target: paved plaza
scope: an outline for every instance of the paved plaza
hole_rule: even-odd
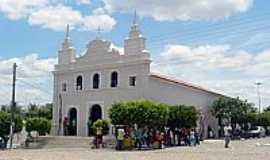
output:
[[[212,140],[204,141],[202,145],[195,147],[181,147],[167,148],[162,150],[146,151],[123,151],[121,152],[110,149],[102,149],[96,150],[85,148],[57,148],[35,149],[20,149],[12,150],[0,151],[0,160],[172,160],[176,159],[183,160],[253,160],[258,159],[265,160],[270,159],[270,146],[267,144],[270,144],[270,138],[264,138],[260,139],[255,139],[240,141],[232,141],[232,147],[228,149],[223,148],[223,141],[217,140]]]

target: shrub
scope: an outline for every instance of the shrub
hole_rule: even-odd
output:
[[[103,135],[107,135],[109,132],[109,122],[106,120],[98,119],[92,126],[94,133],[96,133],[96,128],[98,128],[98,127],[102,128],[102,131]]]
[[[11,118],[11,114],[6,112],[0,111],[0,136],[5,136],[9,134],[10,130]],[[14,117],[15,129],[15,133],[21,131],[23,125],[22,120],[22,119],[19,115],[15,115]]]
[[[51,124],[50,121],[44,118],[29,118],[28,120],[27,118],[26,125],[26,130],[27,132],[36,131],[41,135],[46,135],[46,133],[49,133],[51,128]]]
[[[113,104],[111,109],[109,111],[109,115],[113,124],[116,125],[130,125],[137,124],[140,126],[161,127],[165,125],[166,125],[168,118],[168,105],[164,104],[157,103],[150,101],[144,100],[140,100],[142,101],[137,101],[121,102]]]

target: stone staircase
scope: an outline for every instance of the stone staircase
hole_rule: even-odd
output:
[[[36,149],[43,148],[47,148],[45,149],[54,148],[91,148],[91,144],[93,140],[93,137],[83,137],[65,136],[47,136],[43,137],[38,137],[35,143],[30,143],[29,148],[38,148]]]
[[[43,136],[37,138],[36,142],[30,143],[29,147],[27,148],[35,149],[39,149],[43,148],[47,149],[54,148],[90,148],[92,147],[93,137],[85,137],[67,136]],[[103,139],[106,145],[106,147],[114,147],[114,138],[109,136],[104,136]]]

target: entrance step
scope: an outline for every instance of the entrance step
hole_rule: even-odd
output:
[[[29,148],[35,149],[39,149],[43,148],[47,149],[54,148],[90,148],[93,146],[92,144],[94,137],[86,137],[68,136],[42,136],[37,138],[36,142],[32,143],[30,143]],[[106,143],[106,147],[114,147],[115,143],[115,138],[111,136],[104,136],[103,139],[105,145]]]
[[[60,136],[45,136],[43,137],[38,137],[37,142],[31,143],[29,148],[91,148],[91,142],[93,141],[93,137],[86,137]]]

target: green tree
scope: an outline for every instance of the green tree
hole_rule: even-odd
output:
[[[270,126],[270,112],[266,112],[259,114],[257,120],[257,125],[264,126],[265,127]]]
[[[39,112],[38,105],[34,104],[29,104],[28,109],[26,115],[28,118],[38,117]]]
[[[264,111],[265,112],[270,112],[270,106],[269,106],[265,108]]]
[[[177,105],[179,106],[173,106],[169,107],[169,114],[168,125],[169,127],[174,129],[175,128],[180,128],[184,127],[187,128],[196,127],[196,122],[198,117],[198,113],[194,106]]]
[[[140,126],[158,127],[166,125],[168,118],[168,105],[154,102],[146,100],[142,100],[140,101],[136,101],[122,102],[114,103],[109,111],[109,115],[111,119],[112,124],[117,125],[130,125],[137,124]]]
[[[7,105],[1,105],[1,110],[0,111],[7,112],[9,110],[9,106]]]
[[[94,122],[93,126],[90,126],[93,128],[94,134],[96,132],[96,128],[100,127],[101,129],[102,127],[102,131],[103,135],[107,135],[109,132],[109,122],[106,120],[99,119],[95,122]]]
[[[45,135],[45,134],[50,132],[51,126],[51,122],[45,118],[41,118],[36,117],[32,118],[28,118],[26,121],[26,130],[27,132],[36,131],[41,135]]]
[[[238,98],[226,98],[222,97],[213,102],[213,103],[210,107],[211,112],[216,118],[221,119],[225,119],[230,120],[233,124],[238,123],[243,123],[246,119],[247,114],[256,111],[252,105],[253,104],[249,103],[245,100],[246,101],[241,100],[237,97]]]
[[[11,119],[11,114],[6,112],[0,111],[0,135],[1,137],[4,136],[8,135],[10,131]],[[20,115],[15,115],[14,117],[15,129],[15,133],[21,131],[23,125],[22,122],[22,117],[18,116]]]
[[[39,106],[36,104],[29,104],[28,108],[26,112],[26,117],[29,118],[39,117],[40,118],[45,118],[49,120],[53,119],[52,118],[52,104],[50,103],[47,104]]]
[[[114,103],[110,109],[109,110],[109,116],[111,120],[112,124],[117,125],[128,125],[132,123],[131,120],[133,119],[129,116],[128,109],[126,103],[122,102],[117,102],[119,103]]]
[[[51,103],[47,103],[49,104],[46,104],[42,106],[41,105],[38,109],[38,117],[42,117],[48,119],[48,120],[52,120],[52,111],[53,105]]]

